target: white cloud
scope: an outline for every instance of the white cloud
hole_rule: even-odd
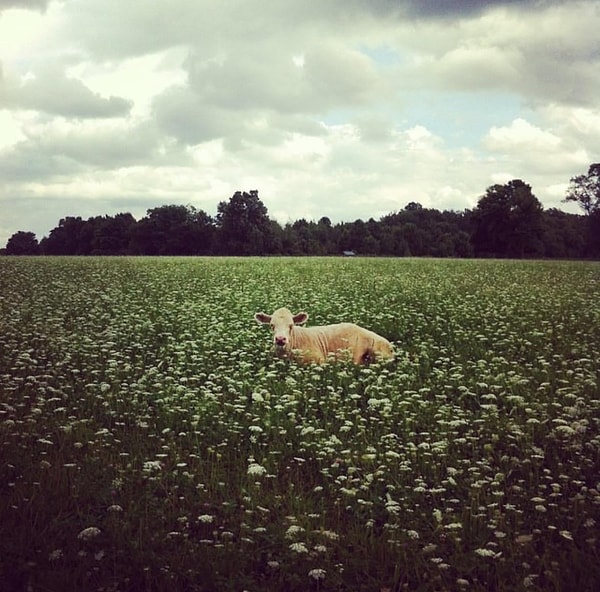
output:
[[[554,151],[561,145],[561,139],[552,133],[541,129],[520,118],[513,121],[510,126],[496,127],[492,127],[486,139],[485,140],[488,148],[494,151],[500,152],[517,150],[526,152],[531,151]]]

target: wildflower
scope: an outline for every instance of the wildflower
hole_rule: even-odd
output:
[[[251,476],[259,477],[265,475],[267,472],[266,468],[261,465],[257,463],[251,463],[248,467],[247,474]]]
[[[117,504],[113,504],[107,508],[107,512],[112,513],[118,513],[123,512],[123,507]]]
[[[299,526],[295,525],[291,525],[287,530],[285,534],[285,537],[289,539],[295,538],[296,536],[305,531],[305,529]]]
[[[333,531],[327,530],[320,530],[319,533],[330,540],[339,540],[340,537],[339,534]]]
[[[143,472],[150,473],[162,470],[162,465],[160,461],[154,460],[156,461],[148,461],[144,462],[143,468]]]
[[[77,538],[80,540],[87,541],[92,539],[98,536],[101,532],[100,528],[94,527],[88,527],[83,530],[79,533]]]
[[[478,556],[483,557],[497,558],[500,554],[493,551],[489,549],[483,548],[477,548],[479,549],[475,549],[475,552]]]
[[[214,516],[208,514],[204,514],[199,516],[198,517],[198,521],[205,524],[209,524],[213,522],[214,520]]]
[[[295,542],[291,544],[290,544],[289,548],[294,552],[300,554],[308,553],[309,551],[307,547],[304,543],[300,542]]]
[[[60,549],[54,549],[49,555],[49,561],[56,561],[62,558],[64,555],[63,551]]]
[[[539,576],[536,574],[530,574],[523,579],[523,586],[526,588],[530,587],[534,585],[535,579]]]
[[[324,569],[316,568],[318,569],[313,569],[308,572],[308,576],[316,581],[321,580],[325,578],[326,572]]]

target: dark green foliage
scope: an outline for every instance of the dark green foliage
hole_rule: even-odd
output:
[[[276,238],[266,208],[258,196],[258,191],[254,190],[248,193],[238,191],[230,198],[229,202],[219,202],[216,221],[218,242],[217,253],[227,255],[262,255],[275,253]]]
[[[481,256],[523,258],[543,256],[542,229],[542,205],[533,194],[530,186],[519,180],[514,180],[504,185],[494,185],[488,188],[485,195],[480,199],[473,215],[475,224],[472,241],[476,256]]]
[[[412,201],[402,210],[391,213],[380,218],[333,224],[328,217],[321,217],[318,222],[301,219],[283,226],[269,218],[268,210],[255,191],[237,192],[226,202],[219,202],[215,218],[193,206],[166,205],[147,210],[146,216],[137,221],[128,213],[90,218],[66,217],[38,245],[34,234],[20,231],[10,238],[5,254],[84,255],[222,255],[245,256],[284,255],[328,256],[351,252],[365,256],[468,258],[474,257],[525,258],[600,258],[600,211],[591,199],[585,202],[589,216],[570,214],[554,209],[545,210],[528,185],[519,179],[506,184],[490,186],[474,210],[460,212],[435,210]],[[600,165],[592,165],[590,171],[600,170]]]
[[[39,247],[37,239],[34,233],[30,232],[20,231],[11,236],[8,241],[6,247],[6,255],[37,255],[39,252]]]
[[[600,210],[600,163],[591,164],[586,175],[581,175],[571,178],[569,187],[564,202],[575,202],[584,210],[586,214],[590,215]]]

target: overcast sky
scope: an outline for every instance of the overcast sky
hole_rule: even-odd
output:
[[[600,3],[596,0],[217,0],[60,0],[0,0],[0,247],[17,230],[34,231],[41,240],[64,216],[89,216],[130,212],[139,220],[149,208],[167,204],[190,204],[213,215],[219,201],[227,200],[236,190],[257,190],[271,217],[281,222],[329,216],[334,222],[381,217],[413,201],[442,210],[472,208],[488,186],[518,178],[529,184],[544,206],[577,211],[573,205],[561,204],[570,178],[600,160]]]

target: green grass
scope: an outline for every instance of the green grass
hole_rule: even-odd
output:
[[[596,263],[428,260],[314,259],[0,258],[0,589],[44,591],[81,590],[115,591],[163,590],[285,591],[596,590],[600,588],[600,265]],[[346,363],[304,367],[271,356],[269,331],[254,322],[253,312],[285,306],[310,313],[309,324],[354,321],[392,339],[398,352],[395,361],[360,368]]]

